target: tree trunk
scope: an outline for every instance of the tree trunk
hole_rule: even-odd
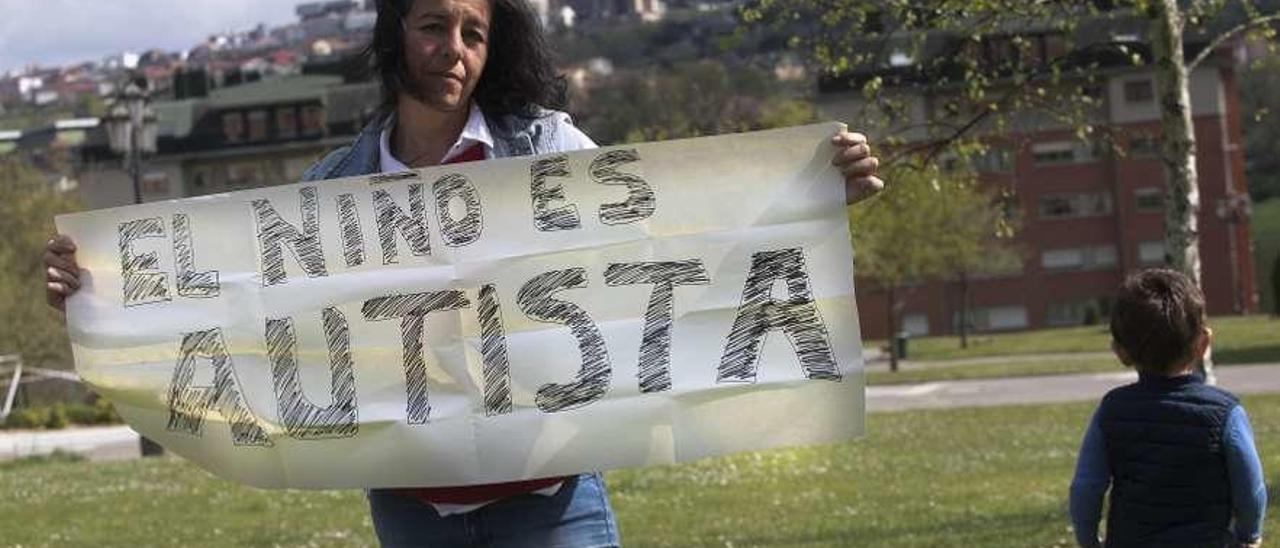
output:
[[[1188,72],[1184,56],[1183,41],[1184,20],[1177,0],[1157,0],[1152,7],[1152,46],[1155,60],[1156,87],[1160,105],[1162,133],[1161,159],[1165,169],[1167,182],[1165,228],[1166,264],[1190,277],[1197,286],[1201,286],[1201,265],[1198,242],[1198,216],[1200,205],[1196,159],[1196,141],[1192,119]],[[1201,363],[1201,372],[1209,383],[1213,381],[1212,359],[1206,357]]]
[[[1272,267],[1271,280],[1273,290],[1272,293],[1272,298],[1273,312],[1276,317],[1280,317],[1280,255],[1278,255]]]
[[[961,315],[959,325],[960,333],[960,346],[963,350],[968,348],[969,316],[969,281],[966,272],[960,272],[961,296]]]
[[[887,291],[888,334],[890,362],[890,372],[897,372],[899,368],[899,360],[897,344],[896,299],[895,287],[890,286]]]

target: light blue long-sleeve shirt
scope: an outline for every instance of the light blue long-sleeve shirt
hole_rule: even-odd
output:
[[[1247,414],[1242,406],[1236,405],[1229,414],[1224,433],[1225,454],[1234,514],[1234,533],[1237,540],[1247,544],[1259,540],[1267,501],[1267,495],[1261,466]],[[1111,474],[1107,460],[1104,440],[1096,412],[1085,433],[1070,491],[1069,507],[1077,541],[1082,547],[1099,547],[1098,527],[1101,516],[1103,499],[1111,481]]]

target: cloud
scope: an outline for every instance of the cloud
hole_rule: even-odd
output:
[[[124,51],[141,51],[152,48],[179,51],[193,46],[211,34],[231,30],[247,30],[261,23],[273,26],[295,21],[294,6],[303,0],[0,0],[0,72],[30,64],[55,65],[78,61],[99,60],[103,57]]]

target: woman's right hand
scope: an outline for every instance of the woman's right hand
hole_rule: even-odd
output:
[[[43,258],[43,263],[45,267],[46,297],[49,305],[65,313],[65,300],[80,288],[80,270],[75,261],[74,254],[76,250],[76,246],[68,236],[58,234],[47,243]]]

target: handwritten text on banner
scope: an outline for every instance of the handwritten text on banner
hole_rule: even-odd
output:
[[[260,486],[319,488],[464,485],[563,475],[592,470],[677,462],[744,450],[848,440],[863,432],[863,381],[850,245],[841,177],[831,164],[836,123],[790,129],[462,164],[402,173],[291,185],[62,216],[58,228],[78,243],[77,261],[88,271],[83,289],[70,300],[68,313],[78,373],[112,401],[136,430],[220,475]]]

